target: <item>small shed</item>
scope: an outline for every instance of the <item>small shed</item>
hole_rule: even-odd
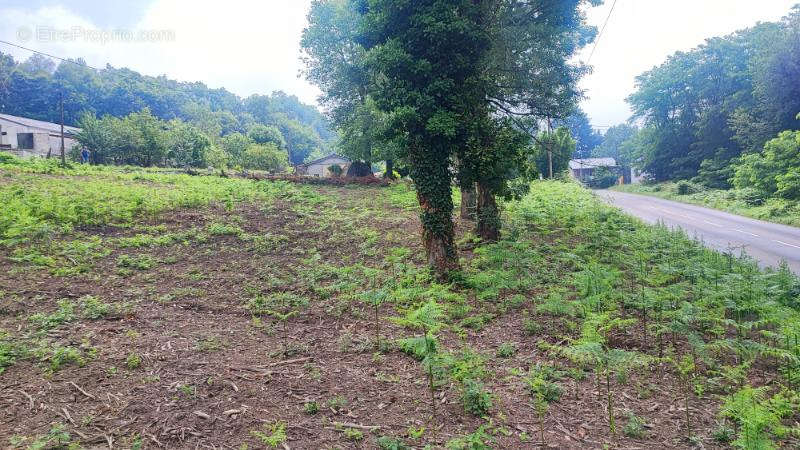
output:
[[[45,157],[49,153],[54,155],[60,154],[61,144],[61,128],[60,124],[5,114],[0,114],[0,150],[8,151],[22,157],[39,156]],[[64,138],[65,152],[69,152],[73,147],[79,145],[76,136],[82,129],[64,125]]]
[[[342,174],[346,173],[352,161],[348,158],[337,154],[331,154],[324,157],[305,163],[295,166],[296,173],[302,175],[320,177],[330,177],[336,175],[329,170],[329,166],[336,165],[342,169]]]

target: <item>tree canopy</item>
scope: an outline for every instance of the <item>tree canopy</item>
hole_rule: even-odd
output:
[[[724,187],[730,174],[729,163],[743,153],[758,152],[766,141],[782,130],[797,128],[799,124],[795,117],[800,108],[800,6],[779,22],[763,23],[725,36],[709,39],[702,45],[688,52],[677,52],[665,62],[636,78],[636,91],[627,98],[634,111],[634,118],[642,121],[647,131],[647,144],[640,149],[640,165],[657,180],[688,178],[700,175],[699,181],[718,187]]]

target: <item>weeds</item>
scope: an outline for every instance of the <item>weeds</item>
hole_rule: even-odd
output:
[[[271,448],[276,448],[285,442],[287,438],[286,431],[286,422],[275,422],[271,424],[264,424],[264,428],[266,432],[258,430],[251,431],[251,435],[255,437],[265,445]]]

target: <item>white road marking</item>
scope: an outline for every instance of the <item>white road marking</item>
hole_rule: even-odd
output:
[[[722,225],[706,220],[703,220],[704,222],[718,227],[722,227]]]
[[[734,229],[732,230],[741,233],[750,235],[756,237],[761,237],[757,234],[756,234],[746,231],[738,229]]]
[[[800,249],[800,246],[785,242],[778,240],[773,240],[773,242],[775,242],[792,247]]]

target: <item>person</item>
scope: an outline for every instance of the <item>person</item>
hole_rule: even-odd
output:
[[[89,157],[90,153],[88,149],[84,147],[81,151],[81,157],[82,163],[86,164],[87,163],[89,162]]]

